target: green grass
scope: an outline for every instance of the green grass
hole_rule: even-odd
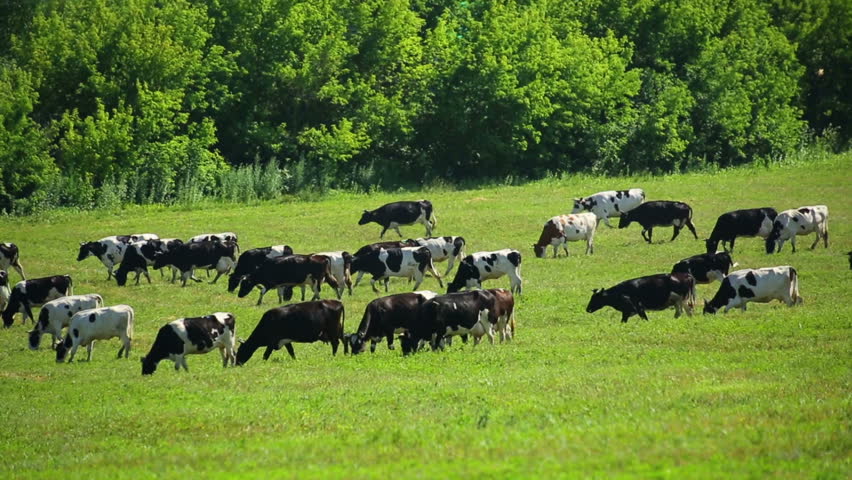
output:
[[[581,176],[546,180],[522,186],[363,195],[340,194],[315,202],[208,207],[203,209],[132,208],[114,213],[53,214],[41,219],[0,219],[0,241],[17,242],[29,277],[69,273],[75,278],[75,293],[101,292],[108,304],[128,303],[138,315],[131,360],[115,359],[118,340],[97,343],[92,361],[56,365],[51,350],[29,351],[19,316],[13,328],[0,331],[0,478],[290,477],[303,478],[580,477],[789,477],[850,478],[850,416],[852,317],[851,273],[844,253],[852,249],[852,154],[809,163],[660,177],[602,178]],[[257,355],[243,367],[222,370],[217,353],[189,358],[190,373],[175,373],[167,360],[152,377],[142,377],[139,357],[147,352],[160,325],[177,318],[224,310],[236,313],[238,335],[247,337],[265,310],[274,306],[274,294],[256,308],[256,294],[242,300],[226,293],[224,283],[172,286],[153,272],[154,284],[117,288],[96,259],[75,262],[78,242],[117,233],[146,232],[185,238],[204,231],[238,231],[243,249],[286,242],[298,252],[356,248],[377,239],[380,226],[356,226],[361,211],[397,199],[429,198],[436,207],[439,235],[464,235],[468,252],[513,247],[523,251],[524,294],[517,302],[517,341],[507,345],[454,345],[442,354],[423,353],[406,359],[380,345],[375,355],[332,357],[328,344],[296,344],[296,362],[280,350],[266,363]],[[758,239],[740,239],[734,258],[743,268],[791,264],[799,270],[804,306],[789,308],[780,303],[750,305],[747,312],[673,319],[673,311],[649,312],[650,321],[619,322],[620,314],[608,308],[591,315],[584,312],[592,288],[610,286],[627,278],[668,271],[674,262],[704,249],[686,230],[674,243],[667,242],[672,229],[658,229],[654,246],[643,243],[636,225],[624,231],[600,226],[594,256],[582,256],[583,246],[572,242],[570,258],[535,259],[531,248],[545,220],[568,209],[572,197],[609,188],[644,187],[649,199],[684,200],[693,206],[700,239],[708,235],[718,215],[732,209],[770,205],[780,209],[823,203],[830,207],[831,247],[809,251],[810,237],[800,242],[801,251],[766,256]],[[354,330],[372,293],[364,283],[345,301],[348,331]],[[698,287],[701,297],[711,297],[719,284]],[[403,235],[422,236],[422,226],[403,227]],[[391,293],[406,291],[410,285],[392,280]],[[422,287],[438,290],[436,280],[428,278]],[[507,278],[487,285],[508,287]]]

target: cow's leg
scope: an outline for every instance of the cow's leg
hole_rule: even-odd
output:
[[[643,226],[643,230],[641,232],[642,237],[646,242],[650,242],[647,235],[647,228],[646,230]]]
[[[396,232],[401,239],[403,237],[398,227],[398,225],[397,225],[392,228],[396,231]]]
[[[74,342],[73,346],[72,346],[68,360],[68,364],[72,362],[77,350],[79,346],[79,343],[75,342]]]
[[[648,235],[647,240],[649,244],[652,243],[653,227],[649,227],[648,230]]]
[[[339,346],[339,339],[335,337],[330,340],[330,341],[332,348],[332,353],[335,357]]]
[[[522,279],[519,274],[516,268],[515,270],[509,272],[510,280],[510,292],[520,294],[522,287]],[[481,288],[481,282],[478,287]]]
[[[424,272],[420,270],[415,270],[414,278],[415,280],[415,284],[413,290],[414,291],[416,291],[422,282],[424,278]],[[440,283],[440,279],[438,276],[439,281]]]
[[[384,282],[385,292],[387,293],[389,290],[389,278],[391,277],[386,277],[384,278]]]
[[[143,269],[143,274],[144,274],[150,285],[152,283],[151,280],[149,273],[147,269],[145,269],[144,271]]]
[[[438,281],[439,285],[442,289],[444,287],[441,276],[440,275],[435,268],[433,263],[431,261],[429,265],[429,270],[432,274]]]
[[[257,304],[258,306],[262,304],[262,301],[263,297],[267,291],[267,289],[265,286],[261,286],[261,289],[259,297]]]
[[[187,361],[187,357],[186,355],[182,355],[181,358],[181,365],[187,373],[188,372],[189,372]]]
[[[286,345],[285,343],[285,347],[290,356],[295,360],[296,358],[295,353],[293,347],[291,343],[287,343]]]
[[[829,233],[826,226],[826,228],[823,235],[824,245],[825,249],[829,247]]]
[[[371,342],[370,347],[370,352],[373,353],[375,352],[377,345],[377,341],[374,339],[376,338],[371,338],[370,341]]]
[[[356,278],[354,285],[354,287],[357,287],[359,284],[364,274],[364,271],[359,271]]]
[[[448,259],[448,267],[444,275],[444,276],[448,275],[451,271],[454,265],[455,260],[455,256],[450,256]]]
[[[131,349],[131,340],[133,340],[129,337],[127,336],[123,338],[123,349],[125,358],[129,358],[129,354]]]
[[[621,323],[627,323],[629,317],[633,314],[628,311],[622,311],[622,316]]]
[[[274,350],[275,350],[272,345],[269,345],[264,352],[263,356],[263,360],[268,360],[268,359]]]
[[[816,237],[810,248],[812,250],[814,250],[818,244],[821,239],[821,233],[818,229],[816,232]]]
[[[553,254],[552,253],[552,258],[557,258],[558,250],[558,246],[556,245],[551,245]]]
[[[191,274],[191,279],[196,282],[201,284],[202,280],[194,276],[194,267],[190,270]],[[208,275],[208,279],[209,277],[209,270],[206,270]]]
[[[674,305],[675,309],[675,313],[674,318],[678,318],[682,315],[683,309],[683,302],[681,298],[680,300],[676,301],[675,301]]]
[[[671,241],[674,241],[677,237],[679,235],[680,231],[683,227],[682,226],[674,225],[673,228],[673,235],[671,239]]]
[[[141,272],[138,270],[137,270],[133,273],[135,273],[135,285],[138,286],[139,286],[140,280],[140,276]]]
[[[615,228],[610,224],[609,220],[609,218],[608,216],[604,216],[602,220],[606,225],[606,226],[610,228]]]
[[[383,235],[385,234],[388,229],[388,226],[383,226],[383,228],[380,234],[380,239],[383,239]]]
[[[734,237],[730,240],[729,245],[730,243],[730,249],[729,251],[732,255],[734,251],[734,245],[736,237]],[[724,241],[723,243],[723,251],[724,249]]]
[[[389,350],[394,350],[395,348],[394,343],[393,345],[394,337],[394,333],[392,330],[386,335],[387,345]]]
[[[380,293],[376,286],[375,287],[376,279],[374,278],[372,278],[370,282],[371,287],[373,291],[377,294],[379,294]]]
[[[315,301],[320,299],[321,284],[321,279],[319,279],[312,283],[312,289],[314,293],[313,298],[312,296],[312,301]],[[303,292],[303,301],[304,299],[304,285],[302,286]],[[338,298],[339,300],[340,296],[338,293]]]
[[[792,253],[796,253],[796,235],[794,234],[790,241],[792,248]]]
[[[174,368],[176,372],[179,372],[181,367],[181,365],[180,358],[175,358],[174,361]]]
[[[107,280],[108,280],[112,279],[113,275],[113,266],[107,266],[108,277]]]
[[[305,302],[305,290],[306,292],[305,286],[303,283],[301,286],[300,284],[301,296],[301,301]]]
[[[691,219],[687,217],[686,224],[687,228],[693,233],[695,239],[697,240],[698,238],[697,232],[695,227]]]
[[[95,341],[93,340],[89,342],[90,343],[86,346],[87,356],[86,360],[87,362],[91,361],[92,354]],[[118,358],[120,358],[121,350],[119,350],[119,353]]]

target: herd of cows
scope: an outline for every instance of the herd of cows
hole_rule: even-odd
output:
[[[353,254],[343,251],[297,254],[286,244],[240,251],[238,237],[234,232],[198,235],[186,241],[149,234],[119,235],[80,244],[78,262],[94,255],[107,269],[107,278],[124,287],[131,271],[138,286],[142,275],[151,283],[148,267],[172,270],[171,283],[179,276],[184,287],[188,280],[198,281],[195,270],[216,270],[212,283],[228,273],[227,289],[242,298],[259,288],[258,306],[267,292],[275,289],[280,304],[291,299],[296,286],[301,289],[301,302],[267,310],[249,337],[236,349],[235,316],[225,311],[201,317],[181,318],[161,327],[148,354],[142,358],[142,374],[152,374],[161,360],[168,359],[188,370],[185,355],[220,350],[224,366],[245,364],[258,348],[265,348],[264,359],[283,346],[294,359],[293,343],[322,341],[330,344],[335,355],[341,342],[346,353],[358,354],[386,339],[390,349],[397,335],[403,354],[411,354],[429,344],[433,350],[443,349],[453,336],[473,337],[475,345],[483,338],[511,341],[515,333],[514,296],[522,293],[521,252],[510,248],[464,255],[465,239],[458,236],[430,237],[437,222],[430,201],[394,202],[363,213],[358,225],[376,223],[382,226],[380,240],[390,228],[402,237],[398,227],[418,223],[425,225],[427,237],[401,241],[384,241],[363,246]],[[797,236],[815,233],[814,249],[821,239],[828,248],[827,207],[819,205],[776,212],[773,208],[737,210],[720,215],[706,243],[706,252],[677,262],[669,274],[657,274],[627,280],[609,288],[595,289],[586,309],[590,314],[608,305],[621,313],[623,323],[636,314],[647,321],[646,311],[675,307],[675,316],[694,313],[696,283],[721,282],[718,292],[703,308],[706,315],[733,308],[746,309],[746,303],[779,300],[791,306],[801,303],[796,269],[786,266],[728,271],[737,265],[731,257],[737,237],[764,237],[767,254],[777,252],[789,240],[795,253]],[[30,348],[38,349],[43,335],[51,334],[57,362],[72,361],[79,346],[85,346],[90,360],[94,341],[118,337],[123,343],[118,355],[128,357],[133,336],[134,310],[128,305],[105,306],[101,294],[73,295],[73,283],[69,274],[26,280],[17,245],[0,242],[0,310],[4,326],[11,327],[17,313],[36,324],[28,334]],[[611,227],[610,218],[619,217],[619,229],[636,222],[642,226],[642,238],[651,244],[654,227],[673,227],[673,241],[685,226],[698,239],[689,204],[671,201],[646,201],[643,189],[602,192],[574,201],[573,213],[548,219],[533,249],[536,256],[544,259],[550,246],[555,258],[560,247],[568,254],[568,241],[586,241],[586,254],[594,253],[594,237],[600,221]],[[368,304],[356,332],[345,334],[343,296],[367,274],[374,292],[383,282],[386,294],[391,276],[414,280],[413,292],[378,297]],[[445,295],[418,289],[428,273],[444,288],[443,280],[434,263],[447,261],[446,277],[459,264]],[[484,281],[509,276],[510,288],[481,289]],[[320,300],[323,283],[334,289],[337,300]],[[9,288],[9,268],[14,268],[22,280]],[[305,302],[305,287],[312,289],[313,297]],[[42,305],[36,322],[32,308]]]

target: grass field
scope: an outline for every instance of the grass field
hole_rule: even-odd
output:
[[[852,473],[852,373],[852,275],[845,253],[852,248],[852,155],[845,154],[813,163],[662,177],[601,178],[577,176],[509,187],[367,195],[336,194],[320,201],[184,209],[176,208],[133,208],[120,212],[52,215],[42,219],[0,219],[0,241],[18,243],[28,277],[71,273],[77,293],[101,292],[108,304],[128,303],[137,311],[132,358],[116,359],[118,340],[97,343],[92,361],[57,365],[50,350],[28,351],[20,315],[12,328],[0,331],[0,478],[243,478],[391,478],[702,477],[849,478]],[[518,299],[516,342],[493,346],[456,343],[442,354],[424,353],[405,358],[381,345],[374,355],[332,357],[329,344],[295,344],[296,362],[279,350],[265,363],[258,354],[243,367],[222,370],[218,354],[188,357],[190,373],[175,373],[167,360],[152,377],[142,377],[139,359],[148,350],[160,325],[177,318],[225,310],[236,314],[238,336],[247,337],[265,310],[274,306],[274,293],[258,308],[255,294],[241,300],[227,293],[224,279],[217,284],[170,285],[154,271],[152,285],[117,287],[96,258],[75,262],[79,242],[114,234],[146,231],[183,239],[203,231],[237,231],[243,249],[286,242],[299,252],[357,248],[378,239],[378,225],[356,226],[361,211],[393,200],[430,198],[438,215],[437,235],[463,235],[468,241],[467,252],[513,247],[523,252],[524,295]],[[626,230],[599,228],[594,256],[584,256],[582,244],[570,244],[571,257],[535,259],[531,248],[547,218],[567,211],[572,197],[607,189],[643,187],[650,199],[682,200],[693,206],[700,239],[708,235],[718,215],[731,209],[766,206],[782,209],[814,204],[828,204],[831,247],[809,251],[811,236],[799,242],[800,251],[767,256],[759,239],[740,239],[733,259],[743,268],[791,264],[799,271],[804,306],[789,308],[779,303],[750,305],[746,313],[673,319],[673,310],[649,313],[650,320],[619,324],[620,313],[608,308],[591,315],[584,312],[592,288],[609,286],[629,278],[668,271],[677,260],[703,251],[703,243],[685,231],[670,244],[671,229],[655,230],[655,245],[644,244],[637,224]],[[346,302],[346,332],[356,330],[365,304],[376,296],[363,283]],[[402,227],[404,236],[423,236],[423,226]],[[700,297],[711,297],[719,285],[699,286]],[[391,294],[408,290],[408,284],[391,280]],[[438,290],[437,281],[428,277],[422,288]],[[508,287],[507,278],[486,285]]]

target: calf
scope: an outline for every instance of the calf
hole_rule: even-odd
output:
[[[42,307],[39,314],[39,319],[33,330],[29,332],[29,348],[35,350],[39,348],[41,339],[44,334],[51,334],[53,338],[52,346],[54,347],[61,337],[62,329],[68,326],[73,315],[82,310],[104,307],[103,298],[98,294],[87,294],[66,296],[47,302]]]
[[[709,253],[696,255],[682,260],[674,265],[671,273],[690,273],[695,279],[696,283],[701,284],[706,284],[717,280],[722,281],[728,273],[730,268],[736,266],[733,262],[729,253],[725,252],[718,253]]]
[[[228,292],[232,292],[238,287],[243,276],[253,272],[263,263],[269,259],[292,255],[293,251],[291,247],[286,245],[277,245],[252,249],[242,253],[229,277],[228,284]]]
[[[430,341],[433,351],[443,347],[443,337],[458,335],[472,335],[476,345],[485,334],[493,344],[493,325],[497,323],[495,300],[495,296],[487,290],[474,290],[474,291],[454,293],[435,297],[424,302],[418,310],[418,315],[410,321],[408,335],[400,337],[404,354],[412,353],[417,350],[421,341]]]
[[[514,297],[512,293],[508,290],[500,288],[488,289],[487,291],[495,296],[495,301],[494,316],[497,320],[497,332],[499,333],[501,342],[505,341],[509,341],[513,339],[515,334]]]
[[[688,227],[696,239],[699,239],[692,221],[692,209],[687,203],[672,201],[652,201],[640,205],[634,209],[622,215],[619,222],[619,229],[627,228],[634,221],[643,226],[642,236],[648,243],[652,243],[653,228],[659,226],[674,226],[672,241],[677,237],[684,226]]]
[[[99,240],[91,242],[81,242],[78,254],[77,261],[82,261],[91,255],[97,257],[107,269],[108,273],[107,281],[113,277],[113,267],[121,262],[125,253],[126,248],[130,243],[142,240],[150,240],[160,238],[155,234],[134,234],[132,235],[122,235],[105,237]]]
[[[440,276],[434,267],[429,249],[425,247],[408,247],[402,248],[381,249],[354,258],[351,269],[356,272],[364,272],[372,275],[371,286],[374,292],[379,293],[375,285],[376,281],[384,280],[386,293],[388,288],[387,280],[391,277],[415,278],[415,284],[413,290],[417,290],[423,280],[425,272],[428,269],[443,288],[443,283]]]
[[[644,202],[645,198],[644,190],[637,188],[627,190],[599,192],[591,196],[575,199],[572,211],[575,214],[584,211],[592,212],[596,217],[596,224],[603,220],[608,227],[612,227],[608,219],[611,217],[617,217],[635,208]]]
[[[442,237],[419,238],[407,241],[413,245],[405,245],[407,246],[419,246],[428,248],[432,256],[433,263],[448,260],[448,267],[444,275],[447,275],[452,269],[456,260],[460,261],[464,256],[465,241],[463,237],[457,236],[446,236]]]
[[[8,303],[10,298],[11,292],[8,286],[8,274],[6,271],[0,270],[0,314],[4,311]]]
[[[365,349],[367,339],[371,342],[370,349],[371,353],[375,351],[378,342],[386,337],[388,349],[393,349],[393,335],[408,332],[409,321],[417,315],[420,305],[427,300],[434,298],[437,294],[430,291],[417,291],[386,296],[372,300],[367,306],[357,331],[347,337],[353,355],[362,353]]]
[[[713,314],[723,307],[726,314],[731,308],[740,308],[746,312],[746,304],[750,302],[766,303],[775,300],[781,300],[789,306],[803,303],[803,298],[799,295],[797,271],[793,267],[787,266],[739,270],[729,274],[723,281],[719,289],[711,301],[705,301],[704,308],[704,314]]]
[[[336,290],[339,285],[337,280],[331,272],[329,259],[324,256],[314,256],[293,254],[289,256],[268,259],[253,272],[242,277],[238,297],[243,298],[258,285],[261,290],[257,305],[261,305],[263,297],[268,290],[283,287],[301,286],[307,284],[311,286],[314,293],[312,300],[320,299],[320,291],[323,280]],[[279,291],[279,301],[285,300]]]
[[[15,268],[22,279],[26,279],[22,266],[19,260],[19,248],[13,243],[0,243],[0,271],[7,272],[10,266]]]
[[[267,347],[262,358],[267,361],[273,351],[285,347],[292,358],[296,358],[292,342],[309,343],[320,341],[331,344],[333,356],[337,352],[339,344],[343,339],[345,313],[343,304],[336,300],[322,300],[295,304],[274,308],[265,312],[248,339],[240,345],[236,357],[236,365],[244,365],[259,347]],[[344,354],[349,350],[344,340]]]
[[[122,342],[122,346],[118,352],[117,359],[123,355],[128,358],[133,334],[134,312],[129,305],[114,305],[114,306],[83,310],[77,313],[71,318],[66,336],[63,342],[56,346],[56,363],[62,363],[68,355],[68,363],[72,361],[79,346],[87,346],[87,361],[90,361],[95,340],[106,340],[117,336]]]
[[[561,215],[553,217],[546,222],[539,239],[533,246],[536,257],[544,259],[548,245],[553,247],[553,258],[557,258],[558,247],[561,245],[567,255],[569,255],[567,241],[586,240],[586,254],[592,254],[594,250],[593,242],[597,224],[597,218],[593,212],[568,215]]]
[[[520,276],[521,253],[510,248],[491,252],[477,252],[464,258],[460,264],[454,279],[448,286],[448,293],[457,292],[464,288],[482,288],[482,281],[496,279],[508,274],[510,281],[510,289],[512,293],[521,294],[522,280]]]
[[[350,253],[345,251],[334,251],[332,252],[323,252],[312,254],[326,257],[329,261],[330,270],[333,276],[338,280],[339,284],[336,290],[337,298],[341,299],[345,289],[348,289],[349,295],[352,296],[352,288],[351,271],[352,257]]]
[[[72,278],[68,275],[61,275],[27,280],[18,282],[11,291],[6,309],[2,313],[4,327],[10,327],[13,323],[15,313],[21,312],[25,323],[27,318],[34,320],[31,307],[42,305],[47,302],[66,295],[71,295],[73,291]]]
[[[773,224],[772,230],[766,238],[765,244],[767,253],[780,252],[785,241],[790,240],[793,252],[796,253],[796,236],[816,233],[816,238],[810,248],[814,249],[822,238],[826,249],[828,248],[829,236],[827,223],[828,213],[828,207],[824,205],[813,206],[801,207],[797,209],[786,210],[778,214]]]
[[[193,354],[205,354],[217,347],[220,351],[224,367],[235,364],[235,318],[232,313],[224,312],[217,312],[207,316],[187,318],[180,318],[161,327],[148,354],[141,358],[142,368],[142,375],[149,375],[154,373],[159,362],[167,358],[174,362],[175,370],[179,371],[181,366],[187,371],[186,355]]]
[[[383,228],[380,235],[380,239],[388,229],[394,229],[399,236],[402,237],[398,227],[402,225],[411,225],[415,223],[420,223],[424,225],[426,229],[426,235],[431,236],[437,222],[436,218],[433,214],[433,210],[431,202],[424,200],[418,201],[403,201],[386,204],[372,211],[364,210],[361,218],[357,224],[362,225],[373,222],[380,224]]]
[[[772,226],[777,214],[775,209],[768,207],[760,208],[736,210],[720,215],[709,238],[705,240],[707,253],[716,253],[720,240],[724,249],[733,253],[736,237],[750,237],[759,236],[765,239],[772,230]],[[731,248],[726,248],[726,242]]]
[[[695,299],[695,279],[688,273],[674,273],[672,274],[660,274],[641,277],[625,281],[607,289],[595,289],[586,310],[590,314],[606,306],[610,306],[622,313],[621,323],[626,323],[630,316],[637,314],[643,319],[648,320],[645,310],[663,310],[674,305],[676,310],[675,318],[679,317],[684,309],[684,302],[687,314],[692,316]]]
[[[177,267],[181,272],[182,284],[184,288],[188,279],[192,278],[196,281],[201,281],[193,277],[195,268],[213,268],[217,269],[217,275],[211,283],[215,283],[220,276],[230,271],[235,263],[235,244],[206,241],[197,243],[189,243],[178,245],[172,250],[155,253],[153,268],[158,270],[167,265]]]

